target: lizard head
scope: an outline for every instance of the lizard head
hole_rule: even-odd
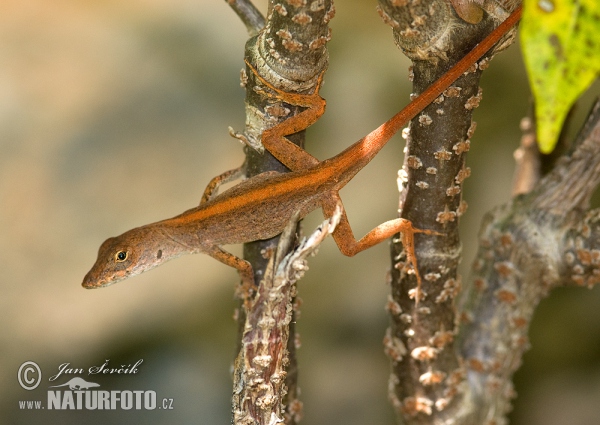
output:
[[[153,229],[144,226],[130,230],[119,236],[107,239],[99,248],[97,260],[85,277],[82,284],[84,288],[90,289],[108,286],[151,269],[157,266],[169,258],[156,243],[157,239],[153,237]]]

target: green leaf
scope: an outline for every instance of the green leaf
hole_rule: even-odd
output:
[[[535,100],[538,142],[541,152],[550,153],[555,146],[566,115],[573,104],[595,79],[600,71],[600,0],[524,0],[524,8],[521,29],[521,45],[530,82]]]

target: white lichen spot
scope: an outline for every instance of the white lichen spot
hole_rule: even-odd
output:
[[[447,398],[438,398],[435,403],[435,407],[437,411],[442,411],[447,407],[450,402],[451,401]]]
[[[291,112],[290,110],[279,103],[271,105],[269,105],[265,106],[265,112],[274,117],[283,117],[287,116]]]
[[[456,211],[457,216],[459,217],[463,215],[467,210],[468,209],[468,205],[466,201],[462,200],[461,201]]]
[[[460,96],[462,89],[461,87],[454,86],[450,86],[443,92],[444,96],[449,97],[456,97]]]
[[[410,328],[406,330],[405,329],[404,334],[409,338],[410,338],[414,337],[415,333],[414,329]]]
[[[436,104],[440,104],[445,101],[445,96],[442,94],[436,98],[436,99],[432,102]]]
[[[300,42],[296,40],[289,40],[283,39],[282,42],[283,47],[287,49],[288,51],[293,52],[298,52],[302,50],[304,45]]]
[[[473,371],[481,373],[485,371],[485,367],[483,362],[480,360],[476,358],[472,357],[467,360],[467,367]]]
[[[514,264],[509,261],[499,261],[494,264],[494,268],[501,277],[506,278],[510,276],[514,273],[515,269],[515,268]]]
[[[325,5],[325,0],[315,0],[317,1],[313,1],[310,6],[310,11],[313,12],[317,12],[324,9]]]
[[[464,106],[467,110],[471,110],[477,108],[479,105],[481,101],[483,96],[482,95],[483,91],[482,91],[481,87],[480,87],[477,94],[469,98],[466,102]]]
[[[446,195],[450,197],[455,196],[461,192],[461,190],[460,186],[454,185],[453,185],[446,189]]]
[[[243,88],[245,88],[247,84],[248,80],[248,76],[245,69],[243,67],[240,72],[240,86]]]
[[[407,351],[406,347],[403,342],[392,334],[391,328],[387,328],[383,341],[385,354],[394,362],[400,362]]]
[[[445,114],[445,111],[443,109],[439,108],[440,109],[436,109],[436,114],[440,115],[440,116]]]
[[[427,19],[427,16],[425,15],[418,15],[413,17],[413,22],[410,24],[414,27],[423,26],[425,23]]]
[[[506,288],[501,288],[494,292],[494,294],[497,299],[503,302],[508,304],[512,304],[516,303],[517,299],[517,295],[512,289]]]
[[[292,21],[302,26],[305,25],[309,24],[312,22],[312,18],[307,14],[302,12],[297,14],[292,17]]]
[[[476,290],[481,293],[482,292],[486,289],[487,289],[488,285],[486,280],[482,278],[475,278],[473,282]]]
[[[398,171],[398,175],[397,182],[399,191],[401,191],[403,187],[408,181],[408,175],[407,171],[403,168]]]
[[[478,64],[479,69],[483,71],[489,67],[489,59],[487,58],[483,58]]]
[[[309,49],[312,50],[316,50],[322,48],[331,38],[331,32],[330,30],[327,36],[321,36],[317,38],[309,43]]]
[[[435,273],[431,272],[424,275],[424,279],[427,281],[433,282],[439,279],[442,276],[438,273]]]
[[[407,140],[409,138],[410,134],[410,127],[406,127],[402,129],[401,133],[401,137],[405,140]]]
[[[419,376],[419,382],[426,386],[430,386],[441,383],[446,377],[446,373],[441,371],[429,371]]]
[[[264,368],[268,367],[271,363],[272,359],[272,356],[268,355],[263,355],[261,356],[257,356],[252,359],[253,363],[258,366]]]
[[[455,297],[459,292],[461,287],[461,283],[459,279],[450,278],[444,282],[443,288],[439,295],[436,298],[435,302],[439,304]]]
[[[403,401],[401,411],[405,414],[409,416],[415,416],[420,413],[423,413],[427,415],[432,415],[432,410],[433,402],[429,399],[425,397],[406,397]]]
[[[279,14],[281,16],[287,16],[287,10],[283,4],[279,3],[275,5],[274,4],[273,10]]]
[[[406,163],[408,167],[414,169],[418,169],[422,167],[423,165],[422,161],[416,156],[412,155],[411,155],[407,157],[406,162]]]
[[[400,31],[400,35],[407,38],[411,38],[416,37],[419,35],[420,35],[420,31],[416,29],[410,27],[406,27],[404,30]]]
[[[600,250],[593,249],[589,252],[591,252],[592,259],[592,263],[593,265],[597,265],[600,264]]]
[[[470,127],[469,128],[467,132],[467,135],[468,139],[471,139],[474,134],[475,130],[476,130],[477,124],[475,121],[471,121]]]
[[[415,100],[418,96],[419,95],[415,93],[411,93],[409,96],[409,98],[411,101]]]
[[[441,349],[454,340],[454,333],[451,331],[438,331],[429,339],[429,343],[436,348]]]
[[[325,24],[327,24],[334,18],[336,10],[334,4],[332,3],[330,8],[326,13],[324,17],[323,22]]]
[[[410,314],[404,313],[402,314],[401,314],[399,318],[401,322],[405,324],[409,324],[412,323],[412,317]]]
[[[388,312],[393,315],[399,315],[402,313],[402,309],[400,305],[395,301],[391,295],[388,295],[388,299],[385,307]]]
[[[416,408],[417,412],[422,413],[429,416],[432,414],[432,410],[433,402],[429,398],[423,397],[417,397],[416,402]]]
[[[456,217],[457,216],[455,211],[451,211],[449,210],[447,204],[443,212],[439,212],[436,217],[436,221],[442,224],[455,221]]]
[[[411,83],[414,79],[414,69],[412,65],[410,65],[408,69],[408,78]]]
[[[377,11],[384,23],[390,26],[395,29],[399,29],[400,25],[397,21],[387,14],[388,13],[384,10],[378,5],[377,4],[376,9]]]
[[[584,249],[580,249],[576,250],[577,257],[581,264],[585,266],[589,266],[592,262],[592,254],[590,250]]]
[[[427,189],[429,188],[429,184],[426,182],[422,181],[418,181],[415,185],[420,188],[423,189]]]
[[[458,155],[459,155],[470,150],[470,140],[466,139],[468,140],[457,142],[453,147],[453,151]]]
[[[424,113],[420,115],[418,119],[419,123],[423,126],[429,126],[433,121],[429,115]]]
[[[433,175],[437,174],[437,169],[434,167],[429,167],[426,169],[426,173],[429,174]]]
[[[414,299],[423,300],[427,297],[427,293],[425,292],[420,288],[413,288],[408,291],[408,295],[410,299]],[[417,297],[418,294],[418,299]]]
[[[431,309],[423,306],[418,308],[417,311],[420,315],[427,315],[431,314]]]
[[[465,167],[463,164],[463,167],[457,174],[455,178],[455,183],[460,184],[467,178],[471,175],[471,171],[470,167]]]
[[[439,350],[433,347],[427,346],[422,346],[416,348],[411,351],[411,357],[416,360],[421,361],[429,361],[435,358],[438,354]]]
[[[436,159],[444,161],[445,160],[449,160],[451,157],[451,152],[447,151],[444,149],[436,152],[434,152],[434,156]]]
[[[516,316],[511,318],[511,325],[515,328],[525,328],[528,324],[528,320],[525,318],[521,316]]]
[[[269,53],[274,59],[279,60],[281,57],[279,53],[275,49],[271,49],[270,48]]]
[[[473,73],[477,71],[477,65],[478,64],[474,63],[463,73],[463,75],[467,75],[471,73]]]
[[[286,0],[286,2],[290,5],[294,7],[301,7],[306,6],[307,0]]]
[[[568,265],[572,265],[574,263],[575,259],[575,255],[571,252],[567,252],[565,255],[565,260]]]
[[[283,29],[279,29],[275,34],[283,40],[291,40],[293,37],[292,33],[290,31]]]

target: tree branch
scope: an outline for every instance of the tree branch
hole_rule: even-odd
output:
[[[287,390],[285,383],[289,364],[289,354],[286,348],[289,337],[289,326],[292,320],[293,305],[296,289],[295,284],[301,277],[306,269],[307,258],[315,253],[320,243],[333,232],[341,217],[341,208],[338,208],[332,218],[323,222],[308,239],[301,241],[298,247],[284,257],[292,248],[288,242],[295,233],[297,218],[292,220],[282,235],[275,255],[271,257],[268,267],[248,310],[242,340],[242,346],[235,363],[233,405],[234,425],[267,425],[296,422],[301,418],[301,404],[297,402],[286,409],[284,401]]]
[[[265,25],[265,19],[257,8],[253,4],[250,0],[226,0],[229,5],[235,12],[245,25],[247,29],[249,36],[256,36]]]
[[[510,398],[514,396],[511,379],[514,372],[521,364],[523,352],[528,348],[527,334],[532,315],[539,302],[553,288],[560,285],[594,286],[600,279],[600,209],[584,213],[591,195],[600,181],[600,103],[596,103],[593,111],[571,154],[561,159],[553,169],[530,194],[521,196],[489,213],[484,220],[480,234],[480,246],[473,268],[474,272],[463,298],[459,342],[461,354],[467,367],[468,388],[462,409],[468,412],[469,423],[482,423],[486,420],[504,424],[504,416],[510,408]]]
[[[411,220],[415,227],[443,232],[446,237],[434,237],[419,235],[415,239],[415,250],[420,273],[424,278],[422,294],[415,294],[417,283],[414,275],[406,272],[406,256],[398,239],[392,247],[392,298],[388,304],[391,320],[391,325],[384,342],[393,363],[388,395],[403,423],[435,424],[454,420],[461,424],[465,370],[454,348],[453,340],[456,333],[456,310],[453,299],[460,291],[461,279],[457,272],[461,251],[458,229],[458,219],[466,211],[466,203],[461,200],[462,183],[471,173],[464,161],[475,127],[471,119],[472,112],[479,104],[483,95],[478,85],[481,73],[488,65],[492,55],[508,46],[514,38],[514,29],[415,119],[404,134],[407,140],[407,149],[404,166],[400,174],[402,186],[401,201],[401,217]],[[380,14],[392,27],[396,43],[413,61],[412,73],[414,92],[420,93],[467,53],[512,11],[499,8],[501,17],[488,14],[476,24],[468,24],[457,16],[449,2],[444,0],[404,1],[380,0]]]
[[[310,93],[314,92],[318,77],[327,67],[327,56],[326,43],[330,37],[329,22],[335,13],[332,0],[311,2],[270,0],[267,21],[264,27],[259,33],[248,40],[245,51],[245,58],[260,74],[263,78],[275,87],[289,92]],[[245,68],[242,72],[242,83],[246,88],[246,127],[240,138],[246,142],[246,173],[248,177],[269,171],[286,172],[289,171],[268,152],[264,150],[260,142],[262,132],[301,112],[303,108],[280,102],[273,102],[262,95],[263,88],[250,70]],[[297,399],[297,367],[296,369],[294,318],[289,323],[289,333],[291,337],[287,339],[287,347],[289,364],[285,378],[287,393],[284,402],[286,406],[285,424],[293,424],[297,421],[300,403]],[[279,241],[279,237],[271,239],[244,244],[244,258],[253,265],[256,283],[262,280],[271,257]],[[245,312],[241,308],[238,317],[239,340],[241,341],[247,325]],[[304,146],[305,130],[287,137],[300,146]],[[290,233],[288,237],[294,239],[296,234]],[[283,340],[279,340],[274,344],[281,344]]]

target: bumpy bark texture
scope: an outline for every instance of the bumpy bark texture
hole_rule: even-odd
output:
[[[514,34],[512,30],[496,47],[480,60],[416,118],[412,122],[404,134],[407,141],[407,150],[404,165],[399,175],[402,190],[400,202],[401,217],[411,220],[416,227],[441,232],[444,236],[416,235],[415,248],[419,270],[425,280],[419,293],[415,275],[408,270],[405,253],[399,241],[392,246],[392,293],[387,306],[392,321],[384,340],[385,349],[392,362],[392,372],[389,384],[389,396],[401,422],[419,424],[461,423],[471,407],[465,400],[467,370],[454,342],[457,331],[457,313],[454,299],[461,290],[461,278],[457,272],[461,251],[458,229],[458,218],[466,211],[467,203],[461,199],[462,183],[472,173],[465,160],[476,125],[470,118],[482,99],[482,92],[478,85],[482,71],[486,69],[492,56],[513,42]],[[448,1],[380,0],[379,11],[385,22],[392,26],[395,40],[404,53],[413,60],[411,75],[415,95],[423,91],[468,52],[513,10],[499,8],[499,13],[481,13],[481,18],[474,24],[462,21]]]
[[[600,103],[597,103],[571,154],[561,159],[555,167],[530,194],[518,196],[511,202],[495,209],[486,216],[480,233],[478,254],[473,266],[473,277],[463,296],[459,342],[461,355],[467,368],[468,387],[467,398],[474,407],[469,413],[469,423],[504,423],[513,393],[511,377],[520,364],[523,353],[528,347],[527,333],[533,313],[540,300],[553,288],[563,285],[574,285],[591,287],[600,281],[600,261],[599,238],[600,210],[587,211],[591,195],[600,181]]]
[[[264,27],[255,9],[249,0],[227,0],[246,25],[251,36],[246,45],[245,58],[260,74],[268,82],[279,89],[290,92],[303,93],[313,93],[319,76],[326,68],[328,59],[326,44],[330,37],[329,21],[333,18],[335,12],[332,0],[273,0],[269,2],[268,14]],[[269,99],[253,73],[246,67],[242,72],[242,86],[246,88],[246,126],[243,133],[235,135],[247,144],[246,153],[245,174],[249,177],[268,171],[287,172],[286,168],[261,146],[260,138],[263,131],[302,111],[302,108]],[[238,403],[234,413],[235,423],[246,424],[270,423],[271,416],[263,414],[271,409],[273,400],[283,400],[285,407],[284,419],[286,424],[295,424],[301,416],[302,403],[297,399],[297,373],[293,311],[290,311],[292,319],[285,321],[289,337],[272,339],[270,349],[279,354],[270,358],[274,362],[285,357],[285,374],[276,375],[284,382],[264,382],[259,385],[272,385],[274,393],[262,412],[250,403]],[[252,264],[255,275],[255,282],[262,282],[265,277],[265,271],[279,241],[278,237],[267,240],[244,244],[244,258]],[[259,287],[252,302],[253,309],[247,312],[241,307],[238,315],[239,335],[242,346],[249,335],[248,328],[261,328],[260,315],[256,310],[264,308]],[[246,358],[242,361],[236,361],[236,376],[245,376],[254,372],[249,367],[254,367],[253,360]],[[300,146],[304,145],[305,135],[304,131],[287,137]],[[287,237],[294,241],[296,235],[292,231]],[[240,355],[244,347],[239,346]]]

